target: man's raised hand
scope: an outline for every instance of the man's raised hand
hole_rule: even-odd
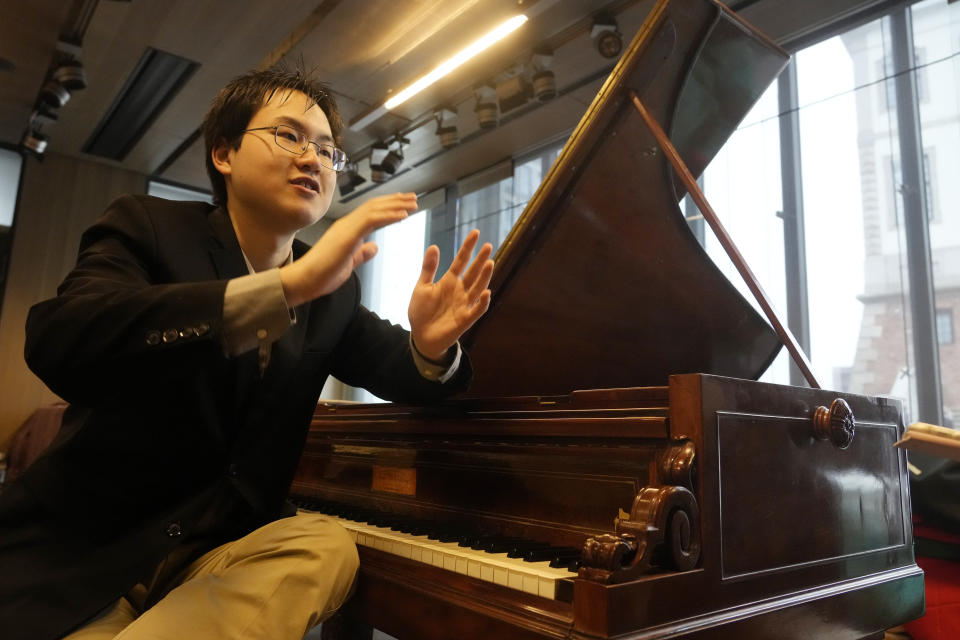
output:
[[[421,275],[414,289],[408,309],[413,341],[418,351],[430,360],[441,361],[447,351],[469,327],[473,325],[489,307],[491,293],[488,288],[494,264],[490,257],[493,245],[486,243],[482,246],[473,262],[467,267],[479,237],[479,231],[473,230],[468,235],[447,271],[438,281],[434,282],[439,260],[439,249],[435,246],[429,247],[424,257]]]
[[[331,293],[346,281],[354,269],[377,255],[377,245],[372,242],[364,242],[364,238],[375,230],[404,219],[412,212],[417,211],[417,199],[414,193],[396,193],[371,199],[349,214],[335,221],[311,249],[298,260],[281,268],[281,279],[287,304],[292,307]]]

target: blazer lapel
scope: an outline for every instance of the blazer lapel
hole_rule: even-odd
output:
[[[226,210],[221,206],[209,213],[208,220],[210,227],[210,246],[209,253],[218,277],[222,279],[228,279],[248,274],[248,270],[232,224]]]

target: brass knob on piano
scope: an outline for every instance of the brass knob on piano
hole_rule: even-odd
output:
[[[851,443],[855,434],[855,418],[851,408],[845,400],[838,398],[831,403],[829,410],[823,406],[819,406],[815,409],[813,418],[814,436],[820,440],[828,439],[836,446],[841,449],[846,449]]]

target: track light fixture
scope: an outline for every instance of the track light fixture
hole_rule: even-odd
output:
[[[482,85],[474,89],[474,93],[476,100],[475,112],[479,127],[486,129],[496,127],[499,122],[499,115],[497,99],[497,92],[495,88],[489,85]]]
[[[523,66],[517,65],[504,80],[498,83],[496,89],[500,113],[503,114],[527,103],[533,94],[532,90],[524,75]]]
[[[70,58],[64,61],[53,71],[51,78],[70,91],[84,90],[87,86],[85,71],[82,64],[79,60]]]
[[[531,61],[531,65],[534,71],[532,78],[533,93],[537,100],[541,102],[545,102],[550,100],[557,96],[555,77],[554,73],[551,69],[553,58],[553,53],[549,51],[542,51],[533,54]]]
[[[337,175],[337,181],[341,196],[345,196],[353,192],[356,187],[366,182],[366,179],[360,175],[356,163],[348,163],[346,168]]]
[[[389,179],[391,174],[385,170],[382,164],[383,161],[389,153],[389,146],[380,140],[371,147],[370,164],[371,180],[376,183],[382,183]]]
[[[600,15],[594,19],[591,30],[591,36],[600,55],[607,59],[614,58],[620,55],[623,47],[623,43],[622,36],[618,30],[618,26],[616,20],[610,16]]]
[[[48,138],[42,134],[38,128],[32,126],[27,129],[21,142],[21,146],[37,159],[42,159],[48,143]]]
[[[31,115],[29,124],[21,142],[22,148],[38,158],[42,158],[48,144],[48,138],[40,132],[43,125],[52,125],[58,120],[59,110],[71,99],[71,92],[86,89],[87,83],[84,68],[79,58],[80,46],[61,41],[57,45],[57,50],[46,79],[36,99],[34,111]]]
[[[41,88],[38,98],[38,102],[51,108],[56,109],[63,107],[70,100],[70,92],[64,86],[54,79],[49,79]]]
[[[399,133],[395,135],[395,138],[389,144],[390,150],[381,163],[382,168],[391,175],[395,174],[401,165],[404,159],[403,152],[403,145],[409,144],[409,139],[401,137]]]
[[[451,108],[444,107],[436,111],[434,115],[437,125],[436,133],[440,139],[441,144],[446,150],[456,146],[459,142],[458,130],[456,125],[457,121],[457,112]]]

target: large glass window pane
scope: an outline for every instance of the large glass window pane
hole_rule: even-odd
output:
[[[917,57],[916,77],[920,93],[921,134],[924,152],[924,171],[925,191],[932,256],[944,423],[960,428],[960,344],[954,337],[955,322],[960,316],[960,178],[960,74],[960,3],[944,3],[940,0],[926,0],[911,7],[915,50]]]
[[[835,388],[862,394],[893,396],[903,401],[906,421],[914,414],[915,395],[911,390],[912,382],[905,244],[901,225],[902,211],[898,186],[899,162],[894,81],[890,74],[892,56],[887,19],[878,20],[801,51],[797,56],[805,207],[812,357],[816,370],[825,372]]]
[[[763,95],[704,172],[702,180],[705,195],[774,306],[782,321],[786,323],[786,301],[783,224],[777,214],[782,208],[777,88],[775,83]],[[685,204],[682,208],[693,231],[699,235],[709,256],[746,299],[763,315],[762,311],[746,284],[709,227],[703,230],[699,212]],[[789,356],[784,349],[760,379],[769,382],[789,384]]]
[[[882,256],[883,248],[878,235],[883,225],[878,180],[890,163],[892,144],[888,129],[879,125],[890,120],[887,87],[875,84],[883,75],[890,61],[879,20],[839,37],[834,37],[798,53],[797,60],[808,291],[812,365],[821,384],[835,389],[874,394],[890,394],[905,363],[902,330],[876,329],[881,316],[903,317],[898,280],[892,290],[878,298],[876,288],[865,284],[865,273]],[[886,372],[878,373],[875,366],[879,354],[888,361]],[[887,248],[899,257],[896,243]]]
[[[6,149],[0,149],[0,228],[12,228],[22,162],[22,158],[19,153]]]
[[[2,304],[4,286],[9,260],[12,238],[12,228],[13,224],[22,164],[22,158],[19,153],[6,149],[0,149],[0,304]]]
[[[516,162],[512,174],[480,188],[461,194],[458,201],[456,241],[457,247],[469,231],[475,228],[479,229],[481,242],[491,242],[495,253],[505,239],[545,177],[562,150],[562,144],[555,144]]]
[[[366,265],[367,270],[362,291],[362,304],[380,316],[409,330],[407,309],[413,289],[420,275],[424,250],[427,217],[429,212],[425,211],[413,214],[401,222],[387,226],[375,232],[370,239],[378,244],[378,255]],[[375,402],[381,400],[365,390],[357,389],[353,399],[365,402]]]
[[[212,194],[206,192],[151,179],[148,184],[148,195],[164,198],[169,200],[182,201],[199,201],[212,203]]]

